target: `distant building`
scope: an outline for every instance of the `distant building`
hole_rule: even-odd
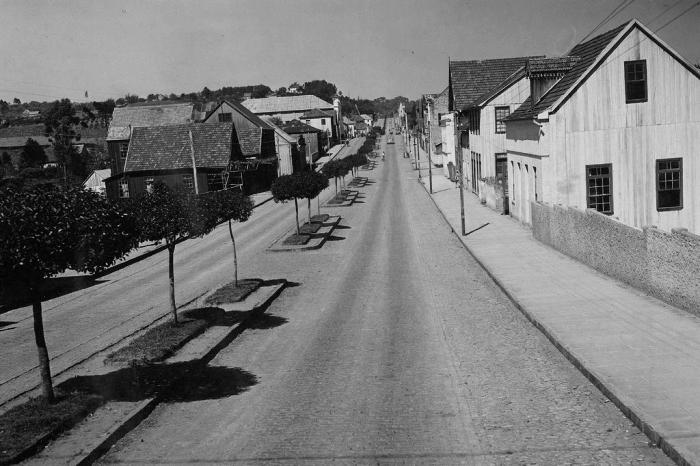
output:
[[[276,117],[285,123],[295,119],[302,119],[303,114],[316,109],[330,113],[334,111],[333,104],[325,101],[313,95],[293,95],[295,96],[272,97],[249,99],[242,102],[242,105],[255,114],[259,116]]]
[[[295,138],[298,145],[300,137],[304,138],[305,145],[304,146],[305,157],[306,164],[310,165],[314,163],[317,159],[321,157],[320,147],[321,131],[318,129],[297,120],[293,120],[281,126],[281,129],[286,133]]]
[[[105,180],[111,176],[111,169],[102,169],[100,170],[94,170],[90,176],[83,182],[83,188],[89,190],[93,191],[104,196],[106,195],[106,187]]]

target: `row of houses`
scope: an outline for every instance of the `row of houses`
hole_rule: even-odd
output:
[[[430,149],[436,164],[443,167],[444,175],[453,179],[462,175],[465,186],[492,207],[502,209],[525,224],[532,225],[532,202],[595,210],[630,226],[640,228],[651,225],[669,231],[677,227],[700,233],[700,71],[639,21],[632,20],[572,48],[564,57],[537,56],[449,62],[447,86],[441,93],[423,95],[421,142]],[[501,202],[492,202],[494,197],[500,197]]]
[[[291,96],[249,99],[242,102],[224,101],[201,112],[191,103],[136,105],[115,108],[106,138],[111,164],[111,176],[105,179],[107,196],[114,199],[134,197],[148,190],[157,179],[173,186],[180,184],[199,193],[230,187],[239,187],[249,194],[267,190],[275,177],[301,170],[315,162],[335,143],[346,137],[363,133],[356,122],[343,117],[340,111],[340,101],[336,98],[332,104],[312,95],[295,95]]]

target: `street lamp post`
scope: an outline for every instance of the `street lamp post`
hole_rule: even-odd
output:
[[[429,191],[431,195],[433,193],[432,170],[431,151],[431,147],[432,143],[431,140],[431,130],[430,125],[429,123],[428,130],[428,155],[429,177]]]
[[[460,207],[461,219],[462,235],[466,237],[466,223],[465,216],[464,193],[463,185],[464,179],[462,171],[463,171],[463,154],[457,140],[455,140],[455,155],[459,155],[458,156],[459,161],[457,169],[458,180],[460,195]],[[459,112],[455,112],[453,119],[454,121],[455,137],[460,126],[458,125],[459,117],[458,119]],[[459,149],[459,153],[458,152],[458,147]]]

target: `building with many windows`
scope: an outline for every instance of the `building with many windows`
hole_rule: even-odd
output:
[[[565,57],[530,60],[525,72],[530,81],[531,96],[506,119],[506,143],[511,214],[528,225],[532,222],[532,201],[593,209],[634,227],[653,225],[665,230],[681,227],[700,234],[700,71],[636,19],[574,47]]]

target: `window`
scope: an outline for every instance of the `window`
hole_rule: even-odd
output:
[[[310,124],[310,120],[308,119],[304,121],[306,121],[306,124]]]
[[[657,195],[657,211],[675,210],[679,210],[683,208],[682,187],[682,158],[675,158],[673,159],[660,159],[656,161]]]
[[[223,189],[223,173],[207,173],[207,181],[208,191],[217,191]]]
[[[506,132],[506,124],[504,119],[509,116],[510,112],[510,107],[495,107],[495,132],[500,134]]]
[[[188,189],[194,189],[194,186],[193,175],[189,174],[186,174],[182,176],[182,181],[184,186]]]
[[[469,131],[473,134],[480,134],[480,110],[476,109],[478,110],[473,110],[469,112]]]
[[[624,63],[625,69],[625,85],[626,103],[647,102],[647,83],[646,60],[637,60],[635,61],[627,61]]]
[[[515,203],[515,192],[516,194],[515,187],[515,181],[516,175],[515,170],[515,166],[513,161],[511,161],[511,170],[513,174],[512,185],[511,197],[511,201],[514,205]]]
[[[128,151],[128,142],[122,142],[124,143],[119,143],[119,153],[120,157],[122,160],[126,159]]]
[[[126,180],[121,180],[119,184],[119,197],[122,198],[129,198],[129,188],[128,181]]]
[[[537,182],[537,172],[536,167],[533,166],[534,187],[534,197],[535,201],[538,201],[538,192],[537,187],[538,189]]]
[[[495,153],[495,167],[496,181],[501,184],[505,185],[505,181],[507,180],[507,153]]]
[[[321,125],[325,125],[326,124],[326,120],[322,118],[321,121]]]
[[[587,207],[608,215],[613,214],[612,177],[612,164],[602,164],[598,165],[586,165],[587,185]]]
[[[148,193],[152,193],[154,180],[153,178],[146,178],[144,181],[144,187],[146,192]]]
[[[221,122],[231,122],[232,120],[232,113],[219,113],[218,116],[218,121]]]

